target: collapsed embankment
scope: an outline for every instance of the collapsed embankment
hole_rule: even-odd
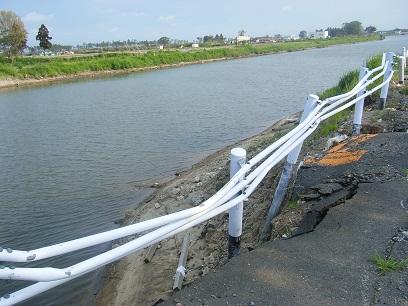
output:
[[[299,113],[281,120],[262,133],[216,152],[191,168],[181,173],[166,185],[159,188],[155,194],[144,202],[138,209],[126,212],[124,226],[198,205],[219,190],[229,180],[229,154],[232,147],[241,147],[247,150],[248,159],[255,156],[258,152],[298,124]],[[105,274],[103,283],[96,295],[94,305],[152,305],[171,296],[174,274],[177,268],[181,243],[182,243],[184,232],[160,242],[150,263],[145,263],[146,250],[132,254],[121,260],[110,265]],[[228,214],[224,213],[188,230],[190,234],[190,245],[186,267],[187,271],[184,285],[190,284],[196,279],[228,261],[227,244]],[[367,99],[364,114],[362,133],[381,133],[397,131],[407,131],[408,113],[408,94],[407,87],[394,87],[390,89],[386,110],[377,111],[378,95]],[[247,252],[257,247],[259,236],[282,169],[282,163],[270,171],[261,184],[245,204],[241,252]],[[309,202],[301,199],[294,191],[292,186],[282,208],[280,215],[273,220],[272,228],[268,234],[268,239],[279,239],[298,226],[311,207]],[[350,135],[353,121],[352,113],[344,113],[338,120],[336,128],[309,139],[304,144],[300,158],[302,160],[318,155],[325,150],[328,138],[341,134]],[[122,244],[138,237],[134,235],[116,242]],[[326,127],[322,124],[320,130]]]

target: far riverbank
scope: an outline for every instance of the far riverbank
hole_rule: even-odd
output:
[[[380,36],[374,36],[336,38],[275,43],[229,47],[222,47],[184,51],[176,50],[162,50],[148,51],[144,53],[102,53],[91,56],[57,57],[31,57],[10,59],[0,58],[1,65],[0,70],[0,89],[21,86],[43,85],[49,83],[71,81],[71,80],[103,77],[149,70],[159,69],[224,60],[263,55],[306,50],[310,49],[378,40]]]

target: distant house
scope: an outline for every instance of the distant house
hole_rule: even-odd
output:
[[[313,39],[320,38],[322,39],[325,38],[329,37],[328,32],[328,31],[321,30],[321,31],[310,32],[308,33],[308,37]]]
[[[286,36],[284,37],[286,41],[287,40],[295,40],[299,39],[295,36],[297,35],[289,35],[291,36]]]
[[[236,42],[249,42],[251,38],[250,36],[237,36],[236,38]]]

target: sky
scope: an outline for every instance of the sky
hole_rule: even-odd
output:
[[[364,28],[373,25],[379,30],[399,28],[408,28],[408,0],[395,0],[391,2],[382,0],[260,0],[245,1],[239,0],[133,0],[70,0],[66,1],[50,0],[0,0],[0,10],[12,11],[21,18],[28,33],[28,46],[39,45],[35,37],[42,23],[49,29],[52,44],[71,45],[75,46],[84,43],[133,39],[140,41],[149,40],[157,40],[162,37],[192,41],[207,35],[223,34],[225,38],[237,37],[239,30],[246,30],[246,34],[253,37],[280,34],[284,36],[297,35],[303,30],[309,32],[330,27],[342,27],[343,23],[357,20],[361,22]]]

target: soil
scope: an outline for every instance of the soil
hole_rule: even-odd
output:
[[[189,169],[177,174],[174,179],[162,186],[157,186],[157,191],[134,210],[126,211],[123,221],[124,226],[196,206],[216,193],[229,179],[229,155],[232,148],[239,147],[246,149],[248,160],[299,123],[300,112],[277,122],[271,127],[258,135],[234,144],[209,156]],[[174,277],[177,268],[184,231],[172,237],[161,241],[151,261],[147,264],[144,260],[147,250],[139,251],[111,264],[106,268],[100,288],[95,294],[94,305],[154,305],[171,297]],[[193,285],[195,280],[228,261],[228,213],[224,213],[188,230],[190,234],[190,243],[183,286]],[[260,234],[283,167],[282,161],[268,173],[256,190],[244,204],[244,216],[243,233],[241,239],[241,253],[250,251],[257,247]],[[381,111],[377,110],[379,96],[366,99],[362,128],[362,134],[373,134],[408,130],[408,96],[401,91],[399,85],[393,84],[389,91],[386,109]],[[293,181],[278,216],[272,220],[267,236],[268,240],[280,239],[298,226],[310,208],[310,203],[303,200],[295,200],[293,196]],[[354,116],[350,113],[343,117],[338,129],[318,139],[312,138],[304,142],[299,160],[301,163],[307,159],[319,162],[327,151],[328,139],[340,135],[350,136]],[[348,162],[353,162],[358,155],[346,155],[351,152],[342,152],[342,146],[334,142],[331,149],[332,154],[339,154]],[[119,245],[139,237],[134,235],[114,242]]]

